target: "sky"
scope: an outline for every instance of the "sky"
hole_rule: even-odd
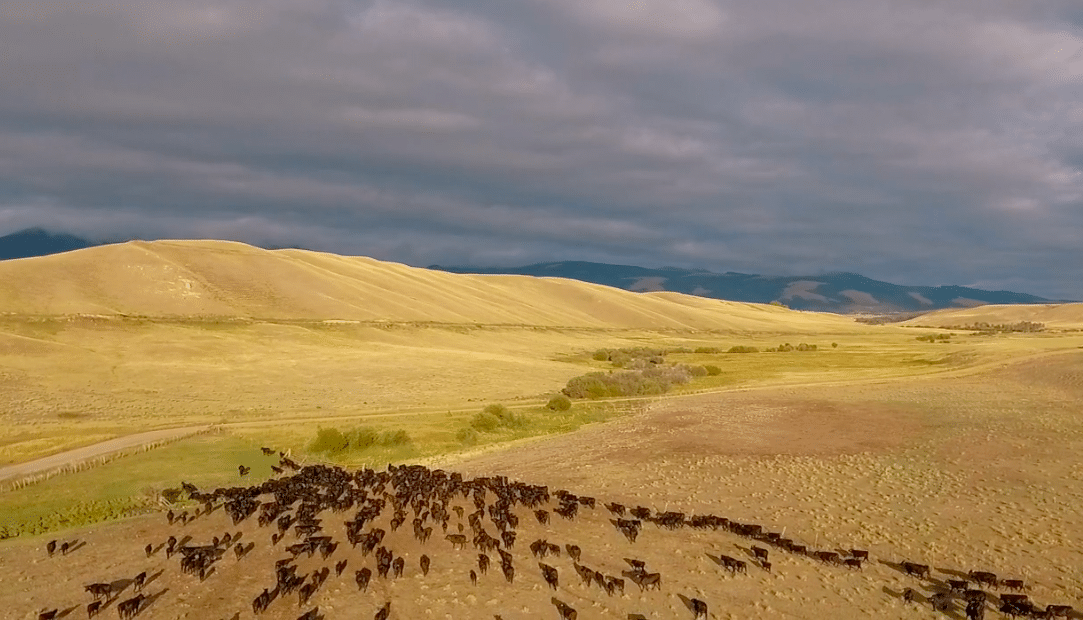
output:
[[[789,276],[846,271],[905,285],[959,285],[1030,293],[1054,299],[1083,299],[1083,4],[1077,0],[982,0],[976,3],[911,0],[374,0],[3,0],[0,14],[0,235],[35,226],[92,238],[215,238],[367,256],[410,264],[508,266],[569,259]]]

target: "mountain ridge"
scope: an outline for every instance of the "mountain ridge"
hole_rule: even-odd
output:
[[[772,276],[734,272],[717,273],[706,270],[671,267],[653,268],[582,261],[541,262],[520,267],[496,268],[429,265],[431,269],[463,274],[503,274],[542,277],[561,277],[611,286],[634,292],[670,291],[710,298],[751,303],[778,303],[794,309],[847,314],[909,312],[971,307],[989,304],[1026,304],[1071,303],[1071,300],[1052,300],[1033,295],[1008,291],[992,291],[956,285],[932,286],[906,286],[880,281],[852,272],[832,272],[818,275]]]

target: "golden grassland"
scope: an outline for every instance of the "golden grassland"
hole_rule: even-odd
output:
[[[302,452],[320,426],[409,432],[410,444],[339,456],[341,462],[353,465],[441,457],[562,433],[643,408],[643,400],[606,405],[577,403],[568,414],[555,414],[542,407],[571,377],[613,366],[591,359],[594,349],[648,347],[682,350],[668,355],[668,362],[717,365],[722,373],[679,387],[673,395],[760,387],[882,380],[973,369],[1083,344],[1067,313],[1055,333],[973,336],[961,331],[948,342],[918,342],[914,337],[937,330],[859,324],[847,317],[664,293],[638,294],[569,280],[448,274],[367,259],[294,250],[270,251],[221,241],[130,242],[52,256],[0,263],[0,465],[16,463],[140,431],[206,424],[221,425],[220,435],[192,439],[95,468],[0,494],[9,523],[26,524],[71,504],[73,492],[95,489],[85,500],[143,503],[143,491],[186,477],[210,483],[222,475],[222,459],[240,460],[261,444]],[[486,403],[509,405],[527,419],[523,426],[482,435],[464,446],[455,436]],[[771,346],[816,343],[818,351],[697,354],[697,347]],[[223,457],[187,460],[172,457],[187,449]],[[1004,307],[1007,316],[1035,320],[1015,307]],[[135,468],[136,459],[158,465]]]

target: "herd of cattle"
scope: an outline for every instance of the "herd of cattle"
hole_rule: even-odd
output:
[[[257,486],[221,488],[206,493],[185,482],[181,486],[199,508],[165,516],[170,526],[183,529],[192,521],[221,509],[236,527],[255,516],[258,527],[272,530],[268,543],[286,555],[275,562],[266,587],[249,601],[255,616],[295,595],[298,609],[305,606],[324,586],[331,573],[330,565],[299,574],[298,557],[319,555],[325,562],[338,553],[332,567],[339,578],[351,562],[364,563],[371,554],[378,579],[402,578],[406,559],[384,544],[388,532],[376,523],[390,507],[389,530],[396,532],[412,513],[412,537],[428,551],[417,562],[424,577],[428,575],[436,550],[428,541],[437,526],[454,553],[472,544],[477,553],[477,569],[468,571],[472,584],[489,570],[492,553],[498,556],[504,578],[510,585],[516,578],[515,546],[521,506],[542,525],[549,523],[551,511],[567,521],[576,519],[581,510],[597,510],[594,498],[508,480],[502,476],[464,480],[461,475],[418,465],[389,466],[385,472],[363,469],[353,472],[324,465],[300,466],[280,452],[276,476]],[[870,557],[865,550],[813,550],[755,524],[741,523],[713,515],[691,515],[605,502],[613,527],[634,544],[646,522],[665,529],[724,530],[750,540],[747,561],[724,555],[712,559],[731,574],[746,573],[750,563],[769,573],[771,549],[858,571]],[[1006,615],[1036,618],[1070,617],[1074,612],[1068,605],[1049,605],[1043,610],[1021,592],[1027,588],[1021,580],[999,579],[992,572],[974,571],[943,583],[931,577],[929,566],[906,561],[890,565],[925,582],[934,593],[925,600],[937,611],[953,612],[956,595],[964,601],[967,620],[981,620],[994,597],[980,586],[1015,591],[999,595],[999,610]],[[662,589],[662,574],[649,571],[644,560],[625,558],[628,569],[607,575],[582,563],[583,549],[570,543],[563,547],[540,538],[528,546],[543,580],[556,593],[561,589],[561,569],[551,559],[566,554],[584,587],[596,586],[609,596],[624,595],[626,579],[643,590]],[[210,578],[231,551],[239,563],[255,548],[255,542],[242,542],[242,530],[213,537],[207,544],[192,544],[190,536],[170,537],[158,546],[150,542],[144,549],[148,559],[164,548],[166,560],[179,555],[181,572],[202,582]],[[85,590],[93,599],[84,607],[89,620],[114,603],[121,620],[133,618],[152,605],[163,592],[148,597],[142,591],[149,580],[146,571],[132,578],[85,585]],[[337,540],[323,529],[326,511],[345,517],[345,540]],[[555,596],[550,600],[561,620],[577,620],[578,610]],[[694,620],[708,618],[707,601],[683,597]],[[352,573],[358,591],[367,592],[374,570],[363,566]],[[41,611],[39,620],[66,617],[73,609]],[[389,620],[392,602],[385,601],[374,614],[375,620]],[[324,619],[317,606],[299,615],[298,620]],[[909,603],[923,597],[910,587],[900,595]],[[361,553],[338,552],[343,541]],[[57,540],[45,547],[51,557],[57,550]],[[130,586],[134,595],[117,602]],[[69,543],[61,544],[61,554],[69,552]],[[283,543],[292,530],[293,544]],[[473,505],[474,511],[467,513],[462,504]],[[264,455],[273,456],[275,451],[264,447]]]

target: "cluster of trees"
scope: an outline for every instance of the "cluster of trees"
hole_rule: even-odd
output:
[[[795,347],[789,343],[785,343],[776,347],[767,348],[766,351],[771,352],[807,351],[817,351],[817,345],[813,344],[800,343]],[[833,342],[833,346],[836,346]]]
[[[667,351],[660,349],[655,349],[641,347],[637,348],[611,349],[600,349],[594,352],[593,359],[599,361],[608,361],[618,368],[641,368],[651,364],[662,364]]]
[[[920,341],[926,341],[931,343],[938,341],[949,341],[952,335],[953,334],[931,334],[929,335],[919,336],[915,338]]]
[[[659,365],[646,368],[607,373],[595,372],[572,378],[562,391],[563,395],[573,399],[655,395],[667,392],[674,386],[688,382],[694,373],[689,366],[663,366]],[[702,374],[707,374],[705,367],[697,367],[704,369]]]
[[[319,428],[316,437],[308,446],[308,451],[314,453],[325,453],[333,456],[349,452],[360,452],[376,445],[391,447],[404,445],[412,441],[406,430],[387,431],[380,433],[370,427],[360,427],[344,433],[336,428]]]
[[[1031,333],[1043,331],[1046,326],[1042,323],[1023,321],[1010,324],[991,324],[987,322],[978,322],[966,325],[958,326],[951,326],[947,329],[954,329],[976,331],[984,333],[999,333],[1018,332]]]

